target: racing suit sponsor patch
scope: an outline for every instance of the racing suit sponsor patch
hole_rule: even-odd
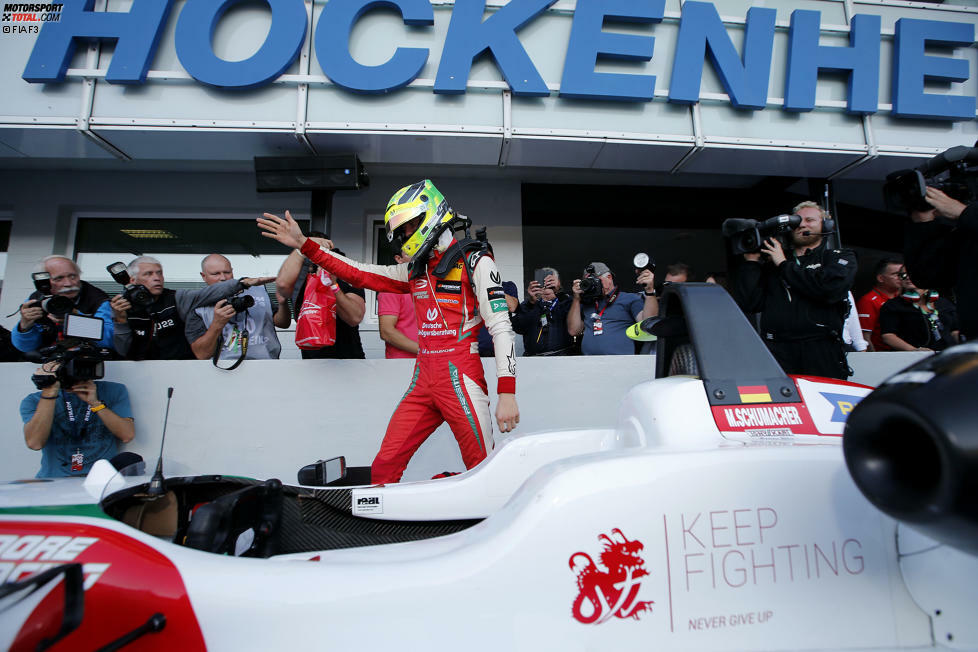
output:
[[[491,310],[494,313],[503,312],[509,310],[505,299],[494,299],[489,302]]]
[[[456,281],[440,280],[436,282],[436,293],[457,294],[461,294],[461,281]]]

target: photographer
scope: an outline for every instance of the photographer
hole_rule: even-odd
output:
[[[626,335],[627,328],[641,319],[658,315],[658,301],[654,288],[654,273],[648,269],[641,270],[636,282],[645,287],[644,297],[636,293],[620,292],[610,268],[602,262],[594,262],[586,267],[583,279],[575,279],[573,283],[573,298],[567,320],[567,330],[571,336],[583,335],[582,350],[583,355],[626,355],[635,353],[634,343]]]
[[[940,189],[928,186],[924,200],[934,208],[928,211],[911,211],[911,220],[906,229],[905,246],[906,267],[911,277],[926,287],[953,287],[956,299],[961,332],[967,340],[978,339],[978,202],[964,203],[949,196]]]
[[[81,271],[74,261],[63,256],[54,255],[43,258],[37,265],[34,276],[38,277],[42,272],[49,275],[50,290],[46,292],[38,289],[21,305],[19,322],[11,334],[12,343],[18,350],[27,353],[52,345],[62,334],[62,326],[65,314],[70,313],[96,317],[104,321],[103,337],[97,345],[109,349],[113,342],[113,327],[109,298],[104,292],[81,279]],[[55,306],[58,299],[68,299],[63,311],[59,306],[57,313],[48,311],[41,305]],[[47,295],[56,300],[54,304],[44,301]]]
[[[119,383],[89,380],[83,381],[67,378],[58,373],[60,363],[52,362],[38,368],[33,379],[42,389],[25,397],[20,406],[26,445],[32,450],[42,450],[41,467],[36,477],[41,478],[86,475],[96,460],[113,458],[118,451],[118,442],[126,443],[134,439],[134,422],[126,387]],[[62,389],[62,380],[69,385],[67,389]]]
[[[246,289],[229,300],[221,299],[216,305],[196,307],[187,317],[185,334],[195,356],[199,359],[212,358],[220,342],[220,359],[240,357],[244,352],[244,359],[278,359],[281,348],[275,329],[270,298],[264,286],[254,286]],[[232,279],[233,271],[230,261],[220,254],[210,254],[201,261],[201,277],[208,286]],[[242,340],[247,335],[247,344]]]
[[[829,229],[824,228],[829,216],[817,203],[808,201],[798,204],[793,211],[802,221],[785,240],[789,252],[778,238],[768,238],[757,252],[743,254],[744,261],[735,280],[733,296],[746,313],[761,313],[761,335],[771,352],[786,373],[812,375],[842,379],[849,375],[842,336],[844,320],[849,311],[847,300],[856,272],[856,256],[850,249],[829,249],[823,237]]]
[[[573,347],[573,340],[568,332],[567,321],[573,300],[570,295],[562,291],[559,274],[555,268],[545,267],[537,270],[537,278],[530,282],[527,288],[525,300],[519,304],[511,320],[516,333],[523,335],[525,355],[568,355]]]
[[[270,278],[247,278],[223,281],[198,290],[174,290],[164,288],[164,278],[161,263],[154,258],[143,256],[133,260],[128,267],[128,274],[134,286],[127,286],[126,293],[117,295],[110,302],[115,329],[114,340],[116,351],[125,358],[132,360],[155,359],[194,359],[194,354],[185,336],[185,321],[189,313],[199,306],[210,305],[243,289],[268,282]],[[141,304],[134,306],[127,296]]]

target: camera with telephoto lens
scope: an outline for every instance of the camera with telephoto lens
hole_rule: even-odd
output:
[[[770,237],[778,238],[785,250],[790,248],[790,234],[802,223],[802,218],[797,215],[779,215],[760,222],[752,219],[732,218],[726,219],[722,224],[722,233],[730,242],[732,254],[736,255],[759,252],[764,242]]]
[[[101,319],[72,314],[68,314],[65,319],[64,332],[65,338],[54,345],[39,350],[40,361],[45,364],[59,363],[53,375],[33,374],[32,380],[39,391],[60,381],[62,387],[68,388],[84,381],[100,379],[104,377],[104,359],[110,355],[108,351],[97,347],[95,343],[102,339],[104,323]]]
[[[121,296],[135,308],[145,308],[152,304],[154,300],[153,296],[145,286],[140,284],[133,284],[126,265],[120,261],[109,265],[105,268],[116,282],[125,287]]]
[[[69,313],[74,309],[74,304],[73,300],[67,297],[59,295],[52,295],[52,287],[49,272],[37,272],[32,274],[32,279],[36,289],[42,296],[40,299],[35,299],[30,302],[31,306],[39,306],[46,314],[50,314],[60,319]]]
[[[978,195],[978,142],[975,147],[958,146],[947,150],[914,169],[897,171],[887,175],[884,187],[884,199],[888,211],[906,214],[912,211],[926,212],[934,208],[925,199],[927,186],[940,190],[950,197],[964,203],[972,202]]]
[[[601,279],[596,273],[593,265],[588,265],[585,269],[586,276],[580,280],[581,301],[586,302],[599,301],[603,295],[603,285]]]
[[[231,306],[235,311],[237,313],[242,312],[255,305],[255,300],[251,295],[240,293],[235,295],[231,296],[226,299],[227,305]]]

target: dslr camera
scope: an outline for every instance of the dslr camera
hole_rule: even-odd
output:
[[[593,265],[589,264],[585,269],[586,276],[580,280],[581,301],[589,303],[599,301],[603,295],[603,286],[600,278],[596,273]]]
[[[914,169],[897,171],[887,175],[884,187],[884,199],[888,211],[907,214],[912,211],[927,211],[933,208],[925,199],[926,187],[930,186],[940,190],[952,198],[965,203],[972,201],[978,196],[978,147],[958,146],[947,150]]]
[[[40,307],[46,314],[50,314],[60,319],[72,311],[74,307],[74,302],[67,297],[59,295],[52,295],[52,287],[49,272],[36,272],[31,275],[35,288],[43,296],[39,299],[33,300],[31,303]]]
[[[759,252],[765,240],[771,237],[779,238],[785,250],[789,249],[791,233],[801,224],[802,218],[797,215],[779,215],[760,222],[752,219],[734,218],[725,219],[722,225],[722,233],[730,242],[732,255],[736,255]]]
[[[104,359],[109,356],[109,352],[96,346],[95,342],[102,340],[104,323],[101,319],[71,314],[67,314],[65,320],[64,331],[65,339],[52,346],[43,348],[38,352],[42,363],[59,363],[54,376],[34,373],[32,380],[39,391],[60,381],[62,387],[66,388],[85,381],[104,378]]]
[[[126,265],[121,261],[110,264],[106,268],[113,279],[119,284],[124,286],[124,290],[122,294],[123,298],[127,301],[135,308],[139,308],[144,309],[153,303],[154,298],[147,288],[143,285],[139,284],[133,284]]]
[[[226,298],[227,304],[233,308],[236,313],[240,313],[255,305],[255,299],[250,295],[239,292],[239,293]]]

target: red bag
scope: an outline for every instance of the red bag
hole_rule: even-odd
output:
[[[307,278],[302,304],[297,321],[295,341],[298,348],[306,350],[314,350],[333,345],[336,340],[336,299],[331,280],[325,270],[319,270],[318,273],[310,274]]]

